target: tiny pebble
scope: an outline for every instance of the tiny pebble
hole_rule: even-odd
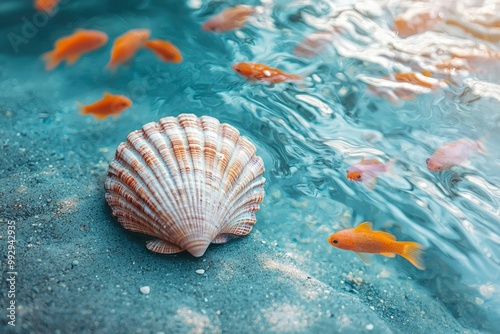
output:
[[[374,325],[372,324],[367,324],[366,327],[366,329],[370,331],[374,329]]]
[[[150,287],[148,286],[144,286],[140,288],[140,292],[143,294],[147,294],[146,295],[150,293]]]
[[[79,265],[79,261],[77,260],[75,260],[71,263],[75,266]]]
[[[200,275],[202,275],[206,272],[205,271],[204,269],[200,269],[196,270],[196,273]]]

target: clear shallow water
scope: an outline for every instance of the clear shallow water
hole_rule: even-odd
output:
[[[2,40],[0,97],[21,104],[26,91],[47,100],[46,106],[32,105],[35,114],[43,114],[45,122],[63,122],[70,125],[69,136],[80,135],[83,140],[100,140],[112,155],[117,143],[105,137],[108,130],[125,135],[149,121],[183,112],[214,116],[237,127],[256,144],[265,161],[268,195],[259,216],[258,229],[266,234],[273,234],[280,247],[305,263],[310,261],[311,271],[321,271],[319,263],[338,253],[325,243],[326,237],[337,229],[354,226],[365,219],[374,222],[375,228],[388,230],[400,239],[417,241],[425,245],[427,270],[418,272],[402,260],[383,262],[410,276],[433,294],[465,325],[492,330],[500,318],[500,208],[500,155],[498,151],[500,140],[500,59],[474,59],[467,62],[471,68],[451,72],[438,69],[436,64],[449,58],[451,50],[499,50],[494,28],[486,38],[479,38],[450,23],[401,39],[392,30],[394,18],[412,8],[434,8],[435,3],[387,1],[355,2],[303,1],[247,2],[259,6],[260,13],[241,31],[219,34],[203,33],[199,27],[208,17],[226,7],[224,2],[188,2],[186,7],[158,1],[126,2],[119,7],[110,3],[89,1],[84,4],[69,2],[61,12],[38,29],[16,53],[8,39]],[[133,27],[151,28],[155,37],[168,39],[179,47],[184,57],[182,65],[159,64],[152,54],[140,53],[129,68],[112,75],[103,69],[108,59],[110,45],[83,58],[74,66],[46,73],[38,56],[49,49],[56,39],[69,33],[76,27],[100,29],[107,32],[111,39]],[[438,173],[428,171],[424,162],[440,145],[463,137],[484,138],[490,155],[473,154],[469,165]],[[135,105],[118,119],[99,122],[77,115],[75,101],[90,102],[100,98],[104,90],[129,95]],[[248,82],[231,71],[230,65],[239,61],[255,61],[305,76],[303,82],[268,85]],[[397,161],[391,175],[382,176],[373,190],[347,180],[344,171],[363,157]],[[2,36],[11,32],[22,34],[21,16],[33,20],[29,4],[5,1],[2,5]],[[428,91],[393,81],[392,72],[425,71],[444,81],[443,87]],[[293,50],[304,38],[318,31],[334,31],[332,42],[321,46],[325,49],[311,58],[295,56]],[[500,12],[493,2],[460,1],[454,8],[441,8],[454,17],[473,13],[484,15]],[[408,100],[393,97],[398,88],[418,94]],[[272,216],[273,207],[289,207],[290,216]]]

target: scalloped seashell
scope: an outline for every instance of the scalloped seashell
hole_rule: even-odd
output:
[[[210,243],[224,243],[232,237],[247,235],[256,221],[255,214],[264,196],[263,160],[255,154],[256,148],[249,140],[239,134],[238,130],[227,124],[221,124],[213,117],[203,116],[199,118],[192,114],[181,114],[177,118],[171,117],[162,118],[156,123],[149,123],[128,135],[127,140],[118,146],[114,160],[110,164],[105,184],[107,201],[121,225],[129,230],[146,234],[157,238],[146,243],[147,248],[157,253],[175,253],[186,250],[196,257],[202,257]]]

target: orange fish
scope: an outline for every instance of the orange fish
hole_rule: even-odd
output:
[[[113,45],[111,53],[111,57],[107,67],[114,71],[116,67],[122,64],[130,61],[135,55],[139,49],[143,47],[150,35],[150,29],[133,29],[123,34],[115,39]]]
[[[171,43],[167,41],[157,39],[155,40],[150,40],[145,43],[145,47],[150,49],[162,60],[166,62],[170,62],[179,63],[182,61],[182,56],[179,50],[176,46]]]
[[[370,263],[370,257],[365,253],[380,254],[387,257],[395,257],[397,254],[403,257],[419,269],[424,270],[425,266],[422,257],[424,247],[417,242],[401,241],[396,241],[395,236],[387,232],[379,231],[373,231],[371,222],[363,222],[355,228],[345,229],[337,232],[329,236],[328,241],[332,246],[345,250],[349,250],[353,251],[366,263]]]
[[[109,116],[117,115],[132,105],[132,101],[126,97],[122,95],[113,95],[105,92],[102,99],[91,104],[87,105],[83,105],[80,103],[78,103],[81,113],[85,115],[90,114],[94,115],[97,119],[101,120]]]
[[[250,6],[244,5],[239,5],[234,7],[226,9],[220,13],[211,17],[203,24],[202,29],[205,30],[217,32],[223,32],[231,30],[238,29],[244,26],[249,16],[253,15],[255,12],[255,8]]]
[[[461,164],[467,161],[470,155],[475,152],[479,152],[483,154],[488,154],[483,142],[485,139],[478,140],[474,140],[467,138],[463,138],[443,145],[432,154],[430,158],[426,159],[427,168],[432,171],[437,172],[450,169],[450,168]]]
[[[242,62],[233,65],[232,68],[239,74],[245,77],[250,80],[263,81],[271,83],[277,83],[287,81],[295,80],[299,80],[302,78],[300,76],[286,73],[278,69],[270,67],[266,65],[257,63]]]
[[[34,8],[38,11],[40,11],[45,12],[49,14],[53,13],[59,2],[59,0],[35,0],[34,3]]]
[[[346,176],[349,180],[358,182],[362,182],[366,185],[371,188],[376,184],[376,177],[380,174],[387,172],[393,167],[394,161],[390,161],[386,164],[382,163],[376,159],[365,159],[362,157],[361,161],[353,165],[347,169]]]
[[[107,43],[108,37],[105,33],[94,30],[77,29],[74,34],[58,39],[54,45],[54,50],[46,53],[42,56],[46,64],[46,70],[51,70],[57,67],[61,61],[65,61],[69,64],[73,64],[84,54],[95,50],[101,47]]]
[[[405,82],[422,86],[428,88],[436,88],[441,84],[440,80],[436,79],[430,77],[430,73],[426,72],[421,73],[406,72],[408,73],[395,73],[394,75],[395,79],[399,82]]]
[[[443,14],[442,12],[435,8],[432,9],[428,8],[420,8],[418,9],[412,9],[400,15],[396,18],[394,22],[394,26],[393,30],[397,32],[400,37],[405,37],[416,34],[421,33],[428,30],[431,30],[437,26],[442,22]]]

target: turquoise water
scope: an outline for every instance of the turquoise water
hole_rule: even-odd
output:
[[[245,27],[237,31],[218,34],[201,31],[200,26],[210,16],[229,6],[223,1],[194,1],[179,4],[175,1],[126,1],[118,5],[110,1],[65,1],[60,12],[33,28],[25,26],[34,20],[30,2],[3,1],[0,7],[2,36],[0,59],[0,97],[10,105],[25,104],[45,123],[66,123],[68,136],[80,135],[83,141],[100,141],[105,157],[103,164],[110,160],[120,139],[147,122],[186,112],[213,116],[236,127],[256,145],[265,162],[267,196],[258,215],[257,228],[264,234],[273,235],[277,245],[303,263],[309,263],[312,272],[321,271],[321,263],[341,252],[325,243],[329,233],[369,220],[378,229],[389,231],[402,240],[413,240],[425,245],[427,270],[419,272],[403,260],[376,258],[377,262],[413,279],[432,294],[465,326],[493,331],[500,323],[500,152],[500,91],[499,28],[493,24],[481,38],[462,27],[448,23],[402,39],[392,31],[394,18],[410,8],[437,8],[438,4],[410,1],[277,1],[245,2],[258,7],[258,12]],[[159,63],[152,53],[140,52],[129,66],[113,74],[105,70],[111,44],[82,58],[77,64],[46,73],[39,55],[50,50],[55,40],[72,32],[76,27],[104,30],[112,39],[131,28],[150,28],[153,37],[168,39],[181,50],[184,60],[181,64]],[[465,137],[484,140],[489,154],[473,153],[468,164],[437,173],[427,170],[425,160],[441,145]],[[100,98],[105,91],[128,96],[135,104],[118,118],[101,121],[78,115],[75,101],[89,103]],[[249,82],[235,73],[230,66],[239,61],[259,62],[305,77],[300,81],[270,85]],[[346,179],[346,169],[363,157],[396,162],[391,172],[380,177],[373,189]],[[412,86],[414,96],[408,99],[398,98],[393,92],[409,87],[390,76],[396,72],[417,72],[428,71],[442,83],[441,87],[427,91]],[[440,7],[442,11],[466,20],[468,14],[499,21],[500,9],[493,1],[457,1],[453,8]],[[497,53],[497,58],[465,60],[470,67],[453,71],[440,70],[435,65],[456,50],[490,50]],[[303,39],[318,31],[332,31],[332,41],[311,58],[294,55],[294,49]],[[30,106],[30,95],[45,103]],[[21,36],[23,42],[14,42],[12,33]]]

